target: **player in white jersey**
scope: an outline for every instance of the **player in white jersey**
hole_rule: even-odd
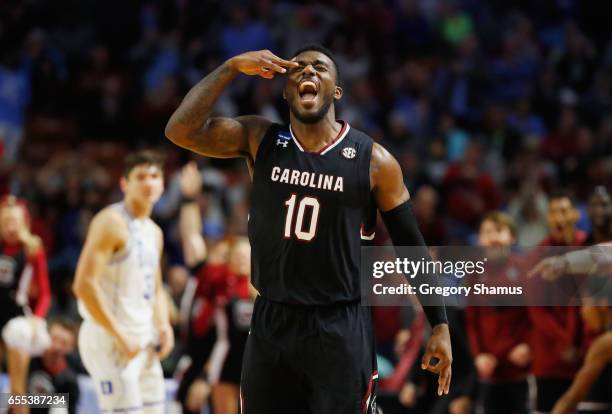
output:
[[[144,414],[163,413],[165,404],[165,388],[160,360],[166,357],[174,345],[173,332],[169,322],[167,305],[161,282],[160,259],[162,248],[162,231],[150,218],[153,206],[163,192],[162,162],[160,156],[150,151],[141,151],[127,157],[123,176],[120,183],[124,198],[122,202],[108,206],[94,217],[89,228],[86,241],[78,263],[73,289],[78,299],[80,312],[84,319],[79,335],[79,351],[84,364],[94,382],[101,412],[116,413]]]

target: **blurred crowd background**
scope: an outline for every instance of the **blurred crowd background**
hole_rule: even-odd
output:
[[[337,108],[339,117],[369,134],[393,153],[401,163],[425,240],[431,245],[476,244],[478,225],[488,211],[505,210],[515,220],[518,245],[535,246],[549,234],[546,217],[550,192],[561,187],[572,192],[582,213],[577,228],[589,232],[586,200],[596,185],[612,185],[612,42],[604,2],[581,2],[577,0],[499,1],[472,0],[198,1],[193,0],[109,1],[80,0],[4,0],[0,4],[0,194],[12,193],[27,201],[31,211],[33,232],[42,237],[47,255],[53,298],[50,315],[78,320],[70,286],[89,220],[100,208],[120,198],[118,185],[123,157],[131,150],[155,146],[167,155],[165,195],[155,208],[154,218],[164,228],[166,240],[165,279],[177,304],[189,277],[181,253],[177,223],[181,194],[178,170],[194,156],[170,144],[163,136],[164,126],[188,89],[224,60],[245,51],[268,48],[284,59],[305,43],[322,43],[336,53],[344,95]],[[200,203],[203,213],[203,233],[209,242],[246,233],[250,178],[242,160],[213,160],[196,157],[205,184]],[[281,96],[282,81],[242,77],[232,84],[217,106],[218,115],[260,114],[276,121],[287,120],[287,107]],[[377,243],[385,243],[384,231],[378,231]]]

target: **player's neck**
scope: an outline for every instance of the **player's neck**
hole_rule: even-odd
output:
[[[305,151],[310,152],[316,152],[323,148],[337,137],[342,128],[342,124],[336,121],[334,111],[330,110],[326,116],[317,123],[303,123],[290,113],[290,123],[293,132],[298,138]]]
[[[126,208],[128,212],[133,218],[140,219],[145,218],[150,216],[152,211],[153,206],[149,204],[142,203],[136,200],[131,198],[125,197],[124,202]]]

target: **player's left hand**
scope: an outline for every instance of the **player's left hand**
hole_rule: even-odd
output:
[[[438,384],[438,395],[448,394],[450,386],[452,370],[452,353],[449,329],[447,324],[439,324],[434,327],[425,349],[425,353],[422,359],[421,365],[422,369],[435,373],[439,375]],[[435,360],[431,361],[433,357]]]
[[[164,326],[159,329],[159,335],[160,347],[157,353],[158,358],[161,360],[165,359],[170,353],[174,346],[174,333],[172,328],[169,324]]]

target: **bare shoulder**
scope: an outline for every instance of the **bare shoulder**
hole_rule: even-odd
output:
[[[370,186],[374,196],[378,208],[382,211],[387,211],[394,208],[409,199],[410,196],[404,184],[403,176],[400,165],[393,155],[377,142],[373,144],[370,166]]]
[[[399,164],[395,157],[386,149],[381,145],[377,143],[373,143],[370,165],[370,172],[371,178],[383,178],[390,174],[401,174],[401,169]]]
[[[124,218],[118,210],[109,205],[94,216],[90,224],[87,237],[88,240],[93,240],[99,243],[116,245],[124,243],[127,238],[127,224]]]
[[[109,226],[105,229],[109,231],[115,229],[121,229],[126,227],[126,223],[124,218],[118,210],[112,206],[107,206],[95,215],[92,219],[91,226],[100,227],[105,226]]]

